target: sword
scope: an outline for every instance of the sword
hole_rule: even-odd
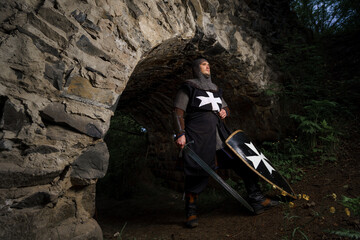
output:
[[[254,212],[253,208],[249,205],[249,203],[240,196],[237,191],[236,191],[232,188],[214,171],[191,149],[187,146],[190,144],[194,143],[194,141],[191,141],[184,146],[183,151],[189,156],[200,166],[214,179],[223,187],[236,199],[244,206],[249,210],[252,212]]]

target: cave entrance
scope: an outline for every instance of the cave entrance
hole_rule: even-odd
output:
[[[187,40],[176,38],[168,40],[157,46],[145,55],[135,68],[119,101],[115,115],[112,120],[106,139],[110,154],[110,162],[108,172],[104,179],[98,181],[98,194],[105,191],[110,193],[117,198],[123,198],[136,189],[137,181],[150,182],[149,175],[153,175],[161,180],[170,188],[181,192],[183,188],[183,173],[175,170],[178,150],[173,141],[173,125],[171,115],[173,108],[173,99],[179,87],[184,80],[192,77],[191,65],[193,60],[202,56],[210,61],[212,69],[212,78],[214,82],[223,88],[226,83],[217,81],[232,73],[229,69],[234,67],[238,61],[231,58],[230,54],[217,42],[213,39],[205,38],[204,35],[198,34],[192,39]]]
[[[139,209],[145,212],[159,208],[165,209],[158,205],[173,202],[173,195],[177,202],[165,211],[177,211],[180,220],[183,213],[183,205],[181,201],[183,189],[183,172],[176,169],[176,161],[178,157],[178,149],[173,141],[173,124],[171,114],[173,110],[173,100],[180,85],[186,79],[192,78],[192,71],[191,66],[194,59],[204,57],[210,62],[212,71],[212,79],[223,91],[227,99],[237,99],[240,95],[238,86],[248,83],[243,65],[238,59],[223,48],[216,40],[207,38],[200,34],[191,39],[171,39],[159,45],[146,54],[134,69],[126,87],[120,98],[115,115],[112,120],[106,139],[110,154],[110,162],[107,175],[97,183],[97,208],[100,225],[109,218],[126,219],[139,214]],[[232,122],[228,120],[227,125],[231,126]],[[113,200],[103,199],[110,196]],[[236,122],[236,110],[233,118]],[[172,194],[170,200],[168,194]],[[160,203],[158,199],[164,199]],[[238,101],[248,103],[249,101]]]
[[[183,204],[182,200],[183,186],[183,171],[176,171],[176,161],[178,157],[178,149],[173,141],[173,124],[171,115],[173,110],[173,100],[179,87],[184,80],[192,77],[191,65],[194,59],[204,57],[210,62],[213,82],[223,89],[223,93],[228,103],[234,102],[238,103],[232,109],[231,117],[226,122],[227,126],[233,130],[246,124],[256,124],[253,120],[255,113],[254,103],[247,94],[248,92],[256,94],[257,89],[254,84],[249,82],[246,64],[227,51],[214,39],[209,39],[198,33],[193,39],[171,39],[159,45],[144,55],[135,68],[124,91],[121,96],[106,139],[110,154],[118,152],[119,157],[110,155],[110,162],[107,175],[98,181],[96,202],[97,206],[97,220],[103,229],[116,224],[117,231],[122,232],[128,222],[136,221],[146,225],[154,221],[166,222],[179,221],[183,218]],[[123,155],[121,148],[129,150],[131,155]],[[104,196],[105,192],[112,195],[111,199]],[[111,178],[110,174],[119,175]],[[243,115],[241,110],[249,113]],[[252,126],[247,129],[258,129]],[[212,201],[215,205],[221,202]],[[117,127],[121,134],[117,134]]]

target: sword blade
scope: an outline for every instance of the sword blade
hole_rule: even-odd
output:
[[[223,187],[236,199],[244,206],[249,210],[252,212],[254,212],[253,208],[249,205],[249,203],[240,196],[237,191],[236,191],[232,188],[214,171],[191,149],[186,145],[184,146],[183,151],[187,154],[200,166],[214,179]]]

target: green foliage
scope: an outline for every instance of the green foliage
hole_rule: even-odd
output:
[[[360,216],[360,196],[356,198],[351,198],[344,196],[342,196],[341,203],[344,206],[348,208],[349,208],[350,212],[355,216]]]
[[[338,230],[326,230],[325,232],[337,235],[343,237],[351,238],[354,239],[360,239],[360,232],[355,230],[347,229],[340,229]]]
[[[286,230],[287,231],[291,232],[290,238],[287,236],[283,236],[282,238],[283,240],[294,239],[301,239],[297,236],[300,234],[302,237],[302,239],[308,239],[306,235],[301,229],[299,226],[298,226],[294,228],[290,226],[291,224],[291,222],[295,222],[296,220],[300,219],[300,217],[296,215],[292,215],[288,210],[289,210],[288,208],[285,212],[284,210],[284,219],[283,217],[284,223],[284,227]],[[298,232],[299,234],[295,234]]]
[[[240,192],[244,191],[245,187],[244,182],[240,179],[235,179],[235,180],[231,178],[228,178],[226,181],[226,182],[230,187],[239,192]]]
[[[319,155],[323,161],[330,160],[335,160],[335,147],[338,140],[338,136],[340,133],[336,131],[334,127],[330,126],[328,122],[332,119],[335,113],[337,103],[326,100],[311,100],[308,104],[303,107],[303,115],[294,114],[290,114],[290,118],[292,118],[298,122],[299,139],[303,146],[303,152],[310,157],[315,157]]]
[[[147,141],[146,130],[140,125],[130,116],[117,111],[115,115],[111,120],[110,128],[105,139],[110,153],[109,166],[106,176],[98,181],[97,188],[98,192],[105,194],[116,199],[120,199],[132,194],[136,188],[139,181],[139,178],[147,164],[145,157],[147,148]]]
[[[302,179],[304,172],[300,166],[301,161],[304,157],[304,155],[301,151],[297,138],[285,138],[284,140],[275,142],[264,142],[263,145],[262,151],[267,158],[271,160],[274,165],[281,174],[283,176],[291,182],[297,181]]]
[[[270,95],[277,94],[283,107],[284,119],[291,136],[274,143],[264,143],[264,153],[274,164],[286,178],[293,180],[301,179],[303,173],[301,166],[307,164],[309,161],[313,163],[323,163],[326,161],[336,161],[335,152],[338,141],[339,132],[335,126],[337,124],[334,120],[342,109],[333,96],[335,96],[333,86],[329,84],[327,79],[328,71],[322,48],[316,43],[311,43],[305,40],[304,36],[295,33],[283,44],[283,48],[275,57],[281,70],[284,74],[283,83],[282,87],[277,87],[271,86],[265,91]]]
[[[286,130],[277,142],[264,142],[262,146],[262,152],[276,167],[283,176],[292,182],[301,179],[305,173],[301,168],[310,164],[322,164],[327,161],[336,161],[336,152],[341,134],[338,128],[344,130],[342,121],[351,116],[356,119],[359,107],[358,102],[360,96],[357,90],[360,83],[356,65],[351,65],[357,55],[345,59],[347,53],[355,52],[357,48],[348,47],[344,43],[354,41],[353,36],[358,36],[355,30],[359,31],[360,21],[359,13],[360,5],[358,0],[354,3],[349,0],[340,1],[330,0],[294,0],[290,3],[303,25],[313,32],[306,31],[307,35],[300,33],[295,29],[288,37],[274,55],[282,74],[282,81],[280,85],[269,85],[264,93],[269,96],[278,98],[281,104],[283,126]],[[295,216],[285,216],[284,221],[285,230],[292,233],[283,239],[304,239],[308,238],[302,230],[305,225],[292,227],[288,226],[289,222],[294,221]],[[342,204],[350,209],[352,215],[359,214],[359,199],[343,198]],[[343,231],[348,234],[339,236],[354,236],[351,230]],[[345,33],[349,36],[345,41],[339,41]],[[341,59],[338,53],[344,53]],[[325,49],[330,46],[335,49]],[[313,216],[319,217],[319,214]]]
[[[262,150],[265,155],[269,158],[283,176],[292,182],[294,181],[301,180],[304,173],[301,166],[309,163],[323,163],[326,161],[335,161],[336,157],[335,153],[339,132],[335,130],[335,128],[329,125],[328,121],[333,117],[337,104],[327,100],[311,100],[308,104],[303,107],[302,114],[290,114],[290,118],[294,119],[298,123],[297,132],[298,136],[286,138],[276,142],[264,142]]]

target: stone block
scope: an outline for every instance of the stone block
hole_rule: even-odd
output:
[[[27,155],[33,153],[48,154],[56,152],[58,152],[60,151],[56,148],[51,146],[43,145],[38,145],[40,146],[35,146],[27,149],[24,151],[24,155]]]
[[[62,171],[61,169],[38,169],[20,166],[15,164],[9,163],[0,163],[0,188],[7,188],[18,187],[33,186],[47,184],[53,181],[53,179],[60,175]],[[6,160],[11,161],[7,158]]]
[[[87,117],[72,114],[65,112],[65,105],[58,103],[50,103],[46,108],[41,111],[40,115],[45,119],[52,122],[56,123],[60,125],[66,125],[71,127],[89,136],[96,138],[102,138],[105,134],[109,127],[104,123],[98,120],[94,120]]]
[[[109,153],[105,142],[101,142],[93,146],[88,147],[72,164],[72,168],[71,177],[75,179],[83,179],[88,180],[100,178],[104,177],[106,173],[108,167],[109,159]]]
[[[54,26],[60,29],[64,32],[68,34],[72,34],[78,31],[78,28],[64,15],[60,13],[53,9],[49,8],[41,8],[38,13],[39,15],[49,23]]]
[[[5,103],[3,109],[3,115],[0,124],[0,128],[11,131],[18,133],[24,126],[29,124],[29,119],[24,110],[22,106],[20,107],[16,105],[13,103],[8,99]]]
[[[44,21],[35,15],[31,13],[30,13],[28,17],[29,21],[33,26],[39,30],[48,38],[56,42],[60,48],[66,48],[68,44],[68,42],[66,38],[66,36],[62,36],[62,34],[66,35],[65,34],[55,30],[57,29],[48,24]]]
[[[72,15],[80,24],[84,23],[87,18],[87,14],[77,10],[75,10],[71,13],[71,17]]]
[[[99,26],[95,24],[87,18],[87,14],[77,10],[76,10],[71,13],[71,14],[82,26],[93,38],[96,38],[101,30]]]
[[[72,98],[73,95],[75,100],[79,100],[83,102],[101,106],[108,108],[112,107],[115,103],[117,99],[117,95],[112,91],[93,87],[89,80],[85,78],[78,76],[69,79],[68,87],[64,90],[64,96]]]
[[[5,151],[3,150],[11,151],[14,143],[10,140],[6,139],[1,139],[0,142],[0,151]]]
[[[83,189],[83,194],[81,198],[81,204],[83,208],[89,215],[90,216],[94,216],[95,214],[95,206],[96,188],[96,184],[92,184],[87,186]]]
[[[30,31],[20,26],[17,28],[19,32],[24,34],[30,37],[32,40],[37,49],[38,49],[42,52],[45,52],[50,54],[54,56],[59,58],[60,56],[58,49],[52,46],[42,39]]]
[[[57,239],[100,240],[102,239],[102,230],[94,219],[90,218],[80,220],[76,218],[76,208],[74,202],[70,200],[59,201],[55,208],[30,208],[18,209],[14,208],[10,211],[5,212],[1,210],[0,227],[0,239],[15,240],[24,239],[35,239],[39,240],[52,239]]]
[[[92,56],[97,56],[106,61],[110,61],[111,59],[105,52],[101,50],[90,42],[89,38],[88,38],[84,35],[82,35],[76,44],[79,49],[88,54]]]
[[[102,240],[103,238],[101,229],[97,222],[93,219],[89,219],[85,221],[79,221],[74,218],[70,218],[63,222],[57,226],[47,229],[41,229],[41,232],[36,232],[36,238],[31,238],[34,239],[41,240],[56,239],[60,239],[83,240]]]
[[[11,208],[21,209],[26,208],[38,207],[43,207],[50,202],[51,202],[51,197],[49,193],[45,192],[38,192],[26,198],[19,202],[12,205]]]
[[[64,63],[60,62],[56,64],[52,64],[46,63],[45,66],[45,70],[44,75],[45,77],[56,89],[61,90],[63,89],[63,79],[65,66]]]
[[[34,231],[33,232],[34,227],[33,220],[33,212],[24,212],[20,213],[16,211],[1,212],[0,223],[0,239],[12,240],[31,239],[36,239],[36,235]]]
[[[48,125],[46,129],[46,135],[47,139],[51,140],[60,141],[73,142],[78,145],[77,146],[82,148],[88,144],[89,143],[93,141],[94,140],[90,137],[86,135],[81,133],[77,133],[71,130],[61,126],[55,125]],[[74,145],[72,146],[76,148]]]
[[[75,230],[73,240],[102,240],[103,238],[103,234],[101,229],[97,222],[93,219],[89,219],[88,221],[81,224],[77,224]]]
[[[43,214],[44,218],[38,219],[37,218],[39,225],[48,225],[48,227],[60,226],[64,224],[68,219],[72,219],[76,215],[77,211],[75,202],[70,198],[64,197],[63,198],[59,198],[59,199],[54,208],[45,208]]]

